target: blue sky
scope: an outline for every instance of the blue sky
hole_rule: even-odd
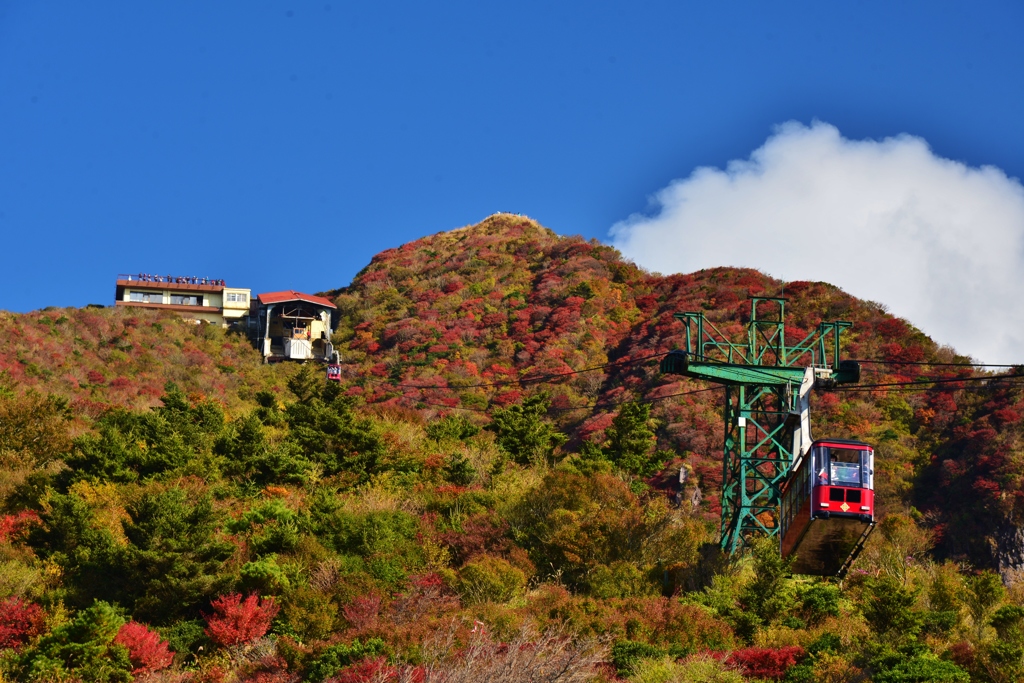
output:
[[[376,252],[418,237],[478,221],[497,210],[525,213],[557,231],[607,240],[610,226],[651,208],[650,196],[700,166],[720,166],[749,156],[785,121],[824,121],[852,140],[908,134],[924,139],[936,155],[971,166],[994,165],[1011,178],[1024,176],[1024,5],[1014,2],[925,2],[409,3],[123,2],[81,3],[9,0],[0,5],[0,233],[3,237],[0,308],[12,310],[112,302],[115,274],[141,271],[216,277],[259,291],[288,288],[316,291],[344,285]]]

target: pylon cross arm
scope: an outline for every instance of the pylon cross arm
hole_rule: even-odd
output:
[[[698,379],[702,379],[722,384],[741,385],[782,386],[792,384],[798,384],[802,381],[805,370],[801,367],[749,365],[722,363],[696,360],[688,353],[676,350],[669,353],[661,362],[661,373],[680,374]]]

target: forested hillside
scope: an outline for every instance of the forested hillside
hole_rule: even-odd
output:
[[[520,680],[743,681],[1012,681],[1024,674],[1024,499],[1020,391],[1012,379],[977,383],[979,371],[876,303],[860,301],[825,283],[778,282],[753,270],[721,268],[664,277],[644,272],[601,243],[559,236],[527,219],[504,214],[381,253],[345,288],[327,293],[339,306],[343,382],[327,384],[319,366],[265,365],[244,338],[165,314],[92,308],[0,316],[0,672],[18,681],[421,681]],[[848,319],[843,354],[864,361],[863,386],[939,379],[937,384],[818,392],[812,403],[815,436],[855,437],[877,445],[880,528],[844,583],[790,576],[771,544],[759,544],[744,558],[725,558],[715,549],[722,444],[721,391],[702,383],[658,374],[659,356],[680,344],[679,311],[703,310],[725,333],[742,337],[751,294],[787,296],[787,337],[797,340],[823,320]]]

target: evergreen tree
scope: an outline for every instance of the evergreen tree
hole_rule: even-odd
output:
[[[232,554],[234,545],[217,537],[220,524],[209,495],[192,501],[183,489],[172,488],[162,491],[144,494],[139,501],[129,507],[130,522],[124,525],[125,534],[130,543],[124,550],[121,572],[125,579],[122,589],[124,603],[132,606],[134,615],[149,622],[163,624],[184,616],[193,616],[201,604],[222,589],[231,578],[221,572],[224,563]]]
[[[963,598],[963,602],[971,616],[977,638],[981,640],[990,615],[999,604],[1006,593],[1000,575],[986,571],[978,574],[966,577]]]
[[[665,460],[664,454],[655,451],[656,440],[653,421],[650,416],[650,404],[637,401],[631,401],[622,405],[617,415],[605,432],[607,439],[604,449],[606,456],[621,471],[640,476],[649,476],[655,472]]]
[[[271,445],[267,438],[264,422],[258,412],[254,412],[230,424],[215,446],[215,452],[223,458],[221,468],[225,474],[249,480],[261,487],[271,484],[288,483],[302,484],[313,464],[303,456],[296,443],[289,441],[276,445]]]
[[[783,559],[776,539],[768,537],[756,538],[752,543],[752,552],[754,568],[754,578],[744,589],[740,596],[741,603],[763,623],[771,623],[778,620],[793,603],[791,592],[784,579],[790,572],[791,559]]]
[[[496,433],[498,446],[517,462],[523,464],[550,462],[554,459],[554,451],[567,440],[566,436],[558,431],[546,417],[550,402],[546,395],[536,394],[525,399],[522,403],[495,410],[492,415],[492,423],[487,427]]]
[[[296,396],[300,403],[307,403],[315,398],[321,398],[327,381],[318,367],[311,363],[304,363],[299,369],[287,382],[288,389]]]
[[[92,603],[94,599],[116,599],[124,586],[124,578],[119,571],[123,550],[110,531],[97,523],[93,510],[85,500],[74,494],[63,495],[52,493],[47,501],[47,508],[40,515],[42,524],[32,529],[29,535],[29,544],[41,558],[59,567],[64,578],[67,594],[66,600],[70,605],[83,607]]]
[[[384,452],[384,447],[371,421],[357,416],[353,410],[353,398],[337,394],[329,402],[319,398],[311,398],[306,402],[292,403],[286,410],[286,418],[290,429],[289,438],[299,449],[303,456],[322,467],[325,474],[330,475],[344,471],[353,473],[361,480],[377,472]]]
[[[464,441],[480,432],[480,428],[471,423],[464,417],[460,415],[449,415],[428,424],[425,429],[427,436],[437,442],[452,441]]]
[[[128,683],[133,680],[131,663],[128,649],[114,641],[120,629],[125,622],[112,606],[104,602],[97,602],[90,607],[79,612],[73,620],[56,628],[50,633],[42,637],[38,643],[21,654],[16,664],[20,674],[18,680],[37,681],[56,681],[77,680],[98,683]]]
[[[442,473],[445,479],[453,484],[461,486],[466,486],[472,483],[476,479],[477,473],[467,457],[461,453],[453,453],[447,460],[442,470]]]
[[[913,609],[916,602],[916,591],[905,587],[901,582],[891,577],[884,577],[867,582],[867,601],[863,608],[863,612],[868,625],[880,636],[892,635],[898,638],[913,638],[920,631],[922,623],[921,615]]]

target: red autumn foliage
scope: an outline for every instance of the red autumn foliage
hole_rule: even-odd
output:
[[[169,650],[168,642],[162,640],[157,632],[149,630],[146,626],[134,621],[129,621],[121,627],[114,641],[126,647],[129,652],[129,656],[133,669],[133,674],[147,674],[168,667],[173,662],[174,652]]]
[[[459,607],[459,599],[455,594],[444,582],[440,575],[433,573],[410,577],[410,588],[393,600],[387,611],[393,623],[404,624],[421,622],[427,614],[439,615]]]
[[[350,604],[343,607],[342,614],[351,626],[357,630],[362,630],[374,624],[378,617],[381,605],[381,596],[375,593],[371,593],[354,598]]]
[[[411,683],[422,683],[426,678],[426,670],[421,666],[406,668],[400,668],[388,664],[384,657],[364,659],[344,669],[325,681],[325,683],[390,683],[400,681]]]
[[[459,281],[451,281],[442,286],[442,291],[447,294],[451,294],[456,292],[463,288],[463,284]]]
[[[976,663],[976,652],[974,647],[969,641],[961,641],[952,645],[949,649],[949,655],[951,660],[959,666],[969,670],[973,668]]]
[[[878,333],[883,336],[890,339],[897,339],[905,337],[909,332],[909,328],[904,320],[897,318],[890,318],[880,322],[876,328]]]
[[[726,659],[726,663],[737,667],[748,677],[763,679],[779,680],[785,675],[786,671],[806,655],[806,651],[800,646],[789,646],[776,649],[768,648],[747,648],[735,651]]]
[[[225,680],[228,674],[224,667],[215,664],[211,666],[204,671],[200,672],[195,678],[196,683],[224,683]]]
[[[273,671],[257,671],[247,675],[242,679],[248,683],[299,683],[301,677],[296,674],[280,670]]]
[[[15,514],[0,516],[0,542],[8,542],[18,537],[26,531],[30,525],[37,524],[40,520],[39,516],[36,512],[29,510],[25,510]]]
[[[44,615],[42,610],[38,605],[23,600],[17,597],[12,597],[0,602],[0,649],[18,647],[42,631],[44,624]]]
[[[839,396],[835,393],[823,393],[819,396],[817,408],[829,416],[836,416],[839,412],[839,407],[841,402]]]
[[[265,635],[269,629],[272,620],[279,610],[279,606],[270,598],[261,599],[255,593],[243,598],[239,592],[218,597],[211,604],[214,614],[204,615],[207,622],[206,634],[217,644],[225,646],[236,645],[253,641]]]
[[[261,657],[255,661],[247,661],[235,672],[239,680],[248,683],[298,683],[302,680],[298,674],[288,671],[287,662],[280,656],[269,654]]]
[[[1020,421],[1021,417],[1021,413],[1011,408],[1004,408],[993,411],[993,415],[999,423],[1004,425],[1009,424],[1014,424]]]
[[[467,518],[462,525],[462,532],[450,531],[439,534],[440,541],[449,547],[454,562],[460,565],[479,555],[485,554],[504,555],[510,550],[511,543],[508,537],[509,531],[509,522],[484,513]]]

